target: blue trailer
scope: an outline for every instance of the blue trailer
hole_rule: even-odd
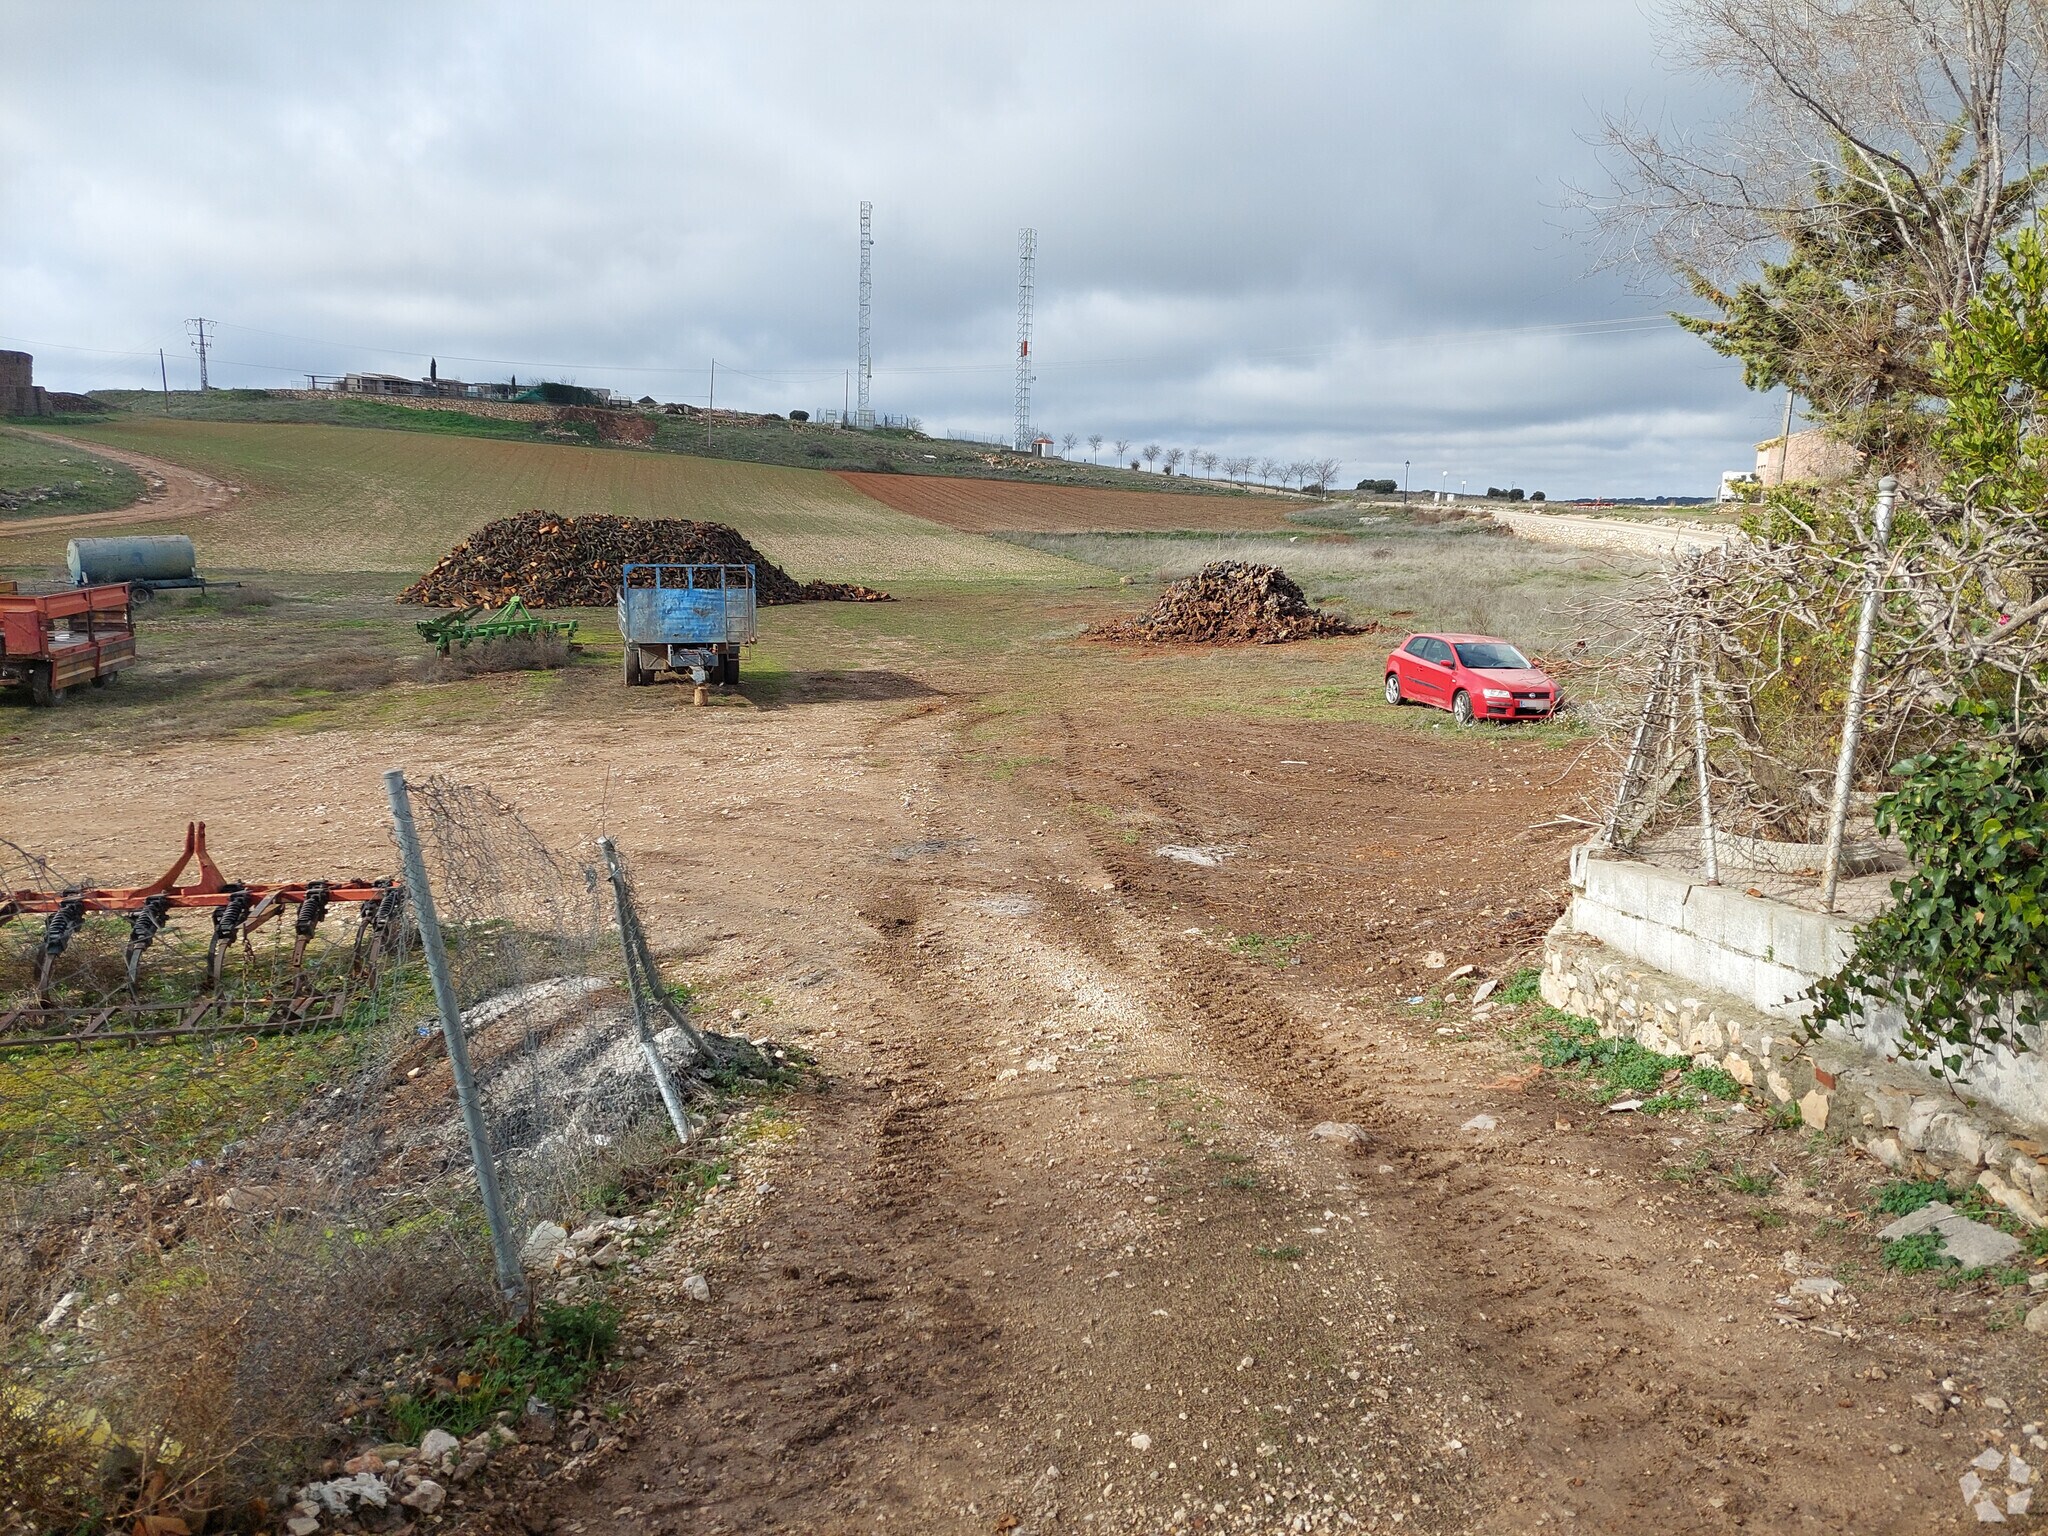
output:
[[[624,647],[624,683],[629,687],[646,685],[661,669],[682,673],[699,687],[715,682],[731,688],[739,683],[740,647],[756,640],[756,569],[752,565],[712,564],[627,563],[623,567],[617,610]]]

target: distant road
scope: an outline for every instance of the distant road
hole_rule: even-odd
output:
[[[1735,528],[1710,528],[1666,522],[1603,518],[1567,513],[1490,510],[1494,520],[1518,537],[1551,544],[1668,557],[1684,551],[1715,549],[1739,535]]]

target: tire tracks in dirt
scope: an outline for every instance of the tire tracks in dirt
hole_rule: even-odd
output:
[[[225,484],[199,472],[146,455],[45,431],[14,428],[27,436],[120,463],[143,474],[152,489],[127,507],[97,512],[0,520],[0,538],[42,534],[84,534],[96,530],[167,521],[205,518],[232,505],[232,492]]]

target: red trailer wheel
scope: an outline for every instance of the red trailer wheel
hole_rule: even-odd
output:
[[[51,665],[46,662],[29,667],[29,688],[31,704],[37,707],[50,707],[63,699],[66,690],[53,686]]]

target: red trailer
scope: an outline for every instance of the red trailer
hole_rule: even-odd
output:
[[[26,686],[32,703],[43,707],[58,702],[68,689],[86,684],[103,687],[136,658],[128,583],[111,583],[74,588],[47,594],[0,593],[0,686]]]

